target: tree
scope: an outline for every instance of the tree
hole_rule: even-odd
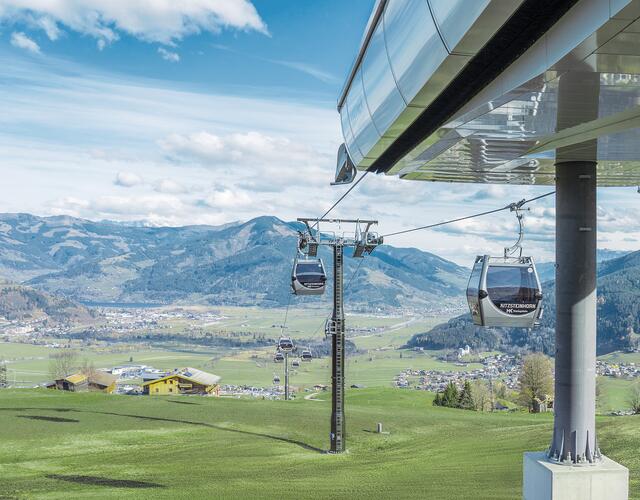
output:
[[[96,370],[95,366],[92,362],[85,358],[80,366],[79,371],[84,375],[90,378],[94,376],[96,372]]]
[[[462,409],[471,410],[475,409],[472,392],[472,388],[470,383],[467,379],[464,384],[463,388],[459,395],[458,407]]]
[[[436,406],[442,406],[442,400],[441,393],[439,392],[437,392],[435,397],[433,401],[433,405]]]
[[[457,407],[458,405],[459,397],[458,390],[456,386],[453,382],[449,382],[442,394],[442,406],[451,407]]]
[[[53,379],[57,379],[65,377],[71,374],[76,369],[77,361],[77,355],[76,351],[64,349],[50,355],[50,364],[49,368],[50,374]]]
[[[480,380],[475,380],[472,386],[473,406],[476,411],[491,411],[493,407],[493,401],[491,396],[491,392],[487,383]]]
[[[507,387],[505,383],[501,381],[495,381],[494,384],[493,382],[494,386],[495,397],[499,399],[507,399],[508,397],[508,391]]]
[[[632,412],[637,415],[640,414],[640,383],[636,383],[629,389],[629,393],[627,398],[627,402]]]
[[[527,407],[531,411],[534,407],[534,401],[536,398],[540,400],[545,400],[547,396],[552,396],[554,387],[553,366],[550,358],[540,353],[527,355],[524,359],[519,381],[520,386],[519,401],[522,405]]]

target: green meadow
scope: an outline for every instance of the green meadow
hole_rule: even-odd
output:
[[[479,413],[431,406],[432,397],[424,392],[387,389],[348,390],[347,397],[347,453],[340,455],[327,454],[331,402],[306,400],[284,401],[193,397],[163,398],[113,396],[91,393],[67,393],[43,390],[0,390],[0,497],[25,499],[116,498],[192,499],[197,498],[357,498],[512,499],[521,497],[522,452],[546,448],[553,423],[550,414],[502,413]],[[640,417],[598,417],[599,439],[603,452],[631,470],[631,499],[640,499]],[[377,422],[382,422],[388,434],[372,433]]]

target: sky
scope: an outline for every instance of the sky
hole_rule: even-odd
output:
[[[103,0],[0,0],[0,212],[25,212],[43,216],[63,214],[95,220],[143,221],[155,225],[222,224],[272,214],[284,220],[321,215],[348,188],[331,186],[337,148],[342,141],[336,101],[359,46],[374,0]],[[514,201],[548,192],[550,188],[423,183],[370,174],[331,215],[338,217],[379,219],[379,232],[388,233],[500,207]],[[476,254],[497,253],[516,238],[517,224],[513,214],[505,213],[387,239],[391,245],[420,248],[468,266]],[[640,225],[634,213],[640,197],[634,188],[599,190],[599,244],[601,248],[636,251]],[[534,204],[526,216],[525,251],[542,261],[553,260],[554,212],[552,196]]]

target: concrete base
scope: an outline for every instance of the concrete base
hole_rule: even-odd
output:
[[[524,455],[523,500],[628,500],[628,469],[604,456],[602,463],[597,465],[570,466],[551,463],[544,452],[531,452]]]

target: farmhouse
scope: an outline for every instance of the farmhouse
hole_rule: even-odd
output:
[[[172,373],[161,378],[143,383],[143,394],[148,395],[196,394],[201,395],[219,395],[219,387],[218,383],[221,377],[190,367],[177,370]]]

